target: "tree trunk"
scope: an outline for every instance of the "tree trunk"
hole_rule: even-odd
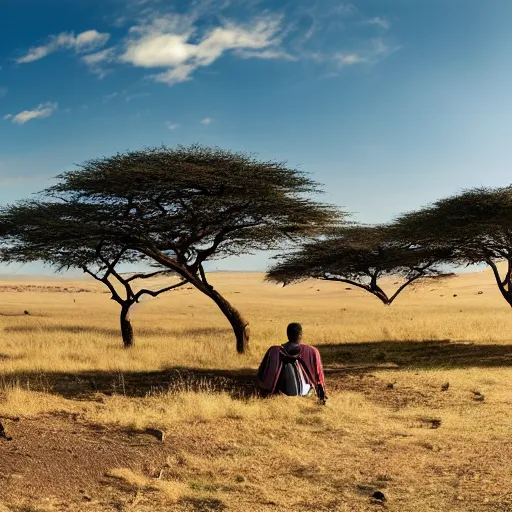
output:
[[[510,288],[510,276],[512,273],[512,260],[508,260],[507,278],[503,281],[499,273],[499,270],[496,264],[493,260],[490,259],[485,262],[490,266],[492,270],[499,289],[503,297],[512,308],[512,291]],[[508,284],[508,286],[505,285]]]
[[[236,340],[236,348],[238,353],[245,353],[248,348],[250,333],[248,323],[237,309],[232,306],[221,294],[211,287],[206,294],[214,301],[230,323],[234,332]]]
[[[127,349],[132,347],[134,343],[134,339],[133,328],[129,316],[130,304],[122,306],[120,318],[121,331],[124,347]]]
[[[384,305],[389,306],[390,306],[392,302],[388,297],[384,291],[383,291],[379,288],[378,290],[372,289],[368,291],[378,298]]]
[[[144,254],[153,259],[162,265],[174,271],[199,290],[214,301],[230,323],[235,334],[236,342],[236,346],[238,353],[244,353],[248,348],[250,332],[247,321],[243,317],[240,312],[236,309],[210,285],[207,283],[206,279],[202,279],[197,275],[198,269],[192,271],[183,264],[179,263],[168,256],[164,253],[157,251],[146,251],[139,249]],[[199,265],[199,272],[204,272]]]

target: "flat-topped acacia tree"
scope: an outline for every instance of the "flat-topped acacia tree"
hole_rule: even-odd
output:
[[[126,245],[108,243],[103,239],[101,226],[98,222],[97,211],[86,205],[63,202],[59,203],[36,201],[26,201],[4,208],[0,213],[0,234],[2,238],[0,249],[0,257],[3,262],[15,262],[26,263],[36,261],[41,261],[59,271],[68,270],[72,268],[80,269],[105,285],[111,293],[111,299],[120,305],[120,325],[124,348],[131,348],[134,343],[134,334],[129,315],[130,308],[145,295],[154,297],[183,285],[186,281],[180,280],[157,289],[153,289],[145,287],[135,290],[134,286],[140,282],[159,275],[168,275],[172,273],[166,268],[149,272],[137,272],[126,275],[119,273],[118,266],[123,263],[134,263],[145,264],[140,254],[130,251]]]
[[[465,265],[485,263],[492,269],[498,288],[508,304],[512,307],[512,186],[492,188],[476,188],[464,191],[456,195],[441,199],[419,210],[405,214],[398,218],[397,223],[401,231],[410,233],[425,249],[451,248],[452,254],[451,260],[454,264]],[[500,261],[505,263],[504,272],[499,266]]]
[[[318,240],[306,243],[296,251],[277,259],[281,259],[267,274],[267,280],[285,285],[310,278],[345,283],[369,292],[387,305],[391,305],[401,292],[418,279],[443,276],[439,265],[447,255],[446,250],[423,249],[409,240],[404,240],[393,226],[377,226],[349,225],[337,228]],[[390,276],[400,276],[404,280],[392,294],[385,293],[381,285],[381,279]]]
[[[204,266],[210,260],[248,254],[260,250],[273,250],[317,233],[338,222],[340,214],[331,207],[315,201],[313,195],[320,191],[318,184],[302,172],[275,161],[260,161],[248,154],[197,145],[187,147],[146,149],[88,161],[75,170],[60,174],[58,183],[44,192],[45,196],[72,204],[87,205],[97,212],[104,241],[115,246],[125,246],[177,274],[214,301],[233,327],[238,353],[246,350],[249,338],[248,321],[208,281]]]

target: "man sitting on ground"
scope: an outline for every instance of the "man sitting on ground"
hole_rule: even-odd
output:
[[[297,323],[290,323],[287,328],[288,343],[270,347],[264,357],[260,365],[257,376],[259,386],[268,393],[273,394],[282,393],[289,396],[306,396],[314,389],[320,401],[324,404],[327,398],[325,394],[325,385],[323,369],[319,351],[314,347],[302,344],[302,326]]]

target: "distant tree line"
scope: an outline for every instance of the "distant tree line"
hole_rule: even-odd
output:
[[[267,280],[285,285],[311,278],[348,284],[371,293],[386,305],[391,305],[404,289],[418,280],[445,276],[449,266],[485,263],[491,267],[503,297],[512,305],[512,188],[474,189],[440,200],[417,211],[405,213],[388,225],[367,226],[348,222],[346,213],[315,199],[321,191],[320,185],[302,172],[277,161],[261,161],[249,154],[194,145],[187,147],[161,147],[123,153],[110,157],[91,160],[57,177],[57,183],[34,198],[3,207],[0,212],[0,257],[3,262],[44,262],[57,270],[80,269],[105,285],[120,308],[120,325],[124,347],[131,347],[135,340],[129,316],[130,308],[145,295],[155,297],[188,283],[212,300],[232,326],[238,353],[247,351],[250,334],[248,321],[208,280],[205,265],[212,260],[250,254],[256,251],[281,249],[282,253],[267,274]],[[392,293],[383,290],[382,279],[391,276],[401,277]],[[153,289],[143,285],[156,275],[169,279],[161,288]],[[120,267],[127,264],[152,270],[125,275],[120,272]],[[507,262],[505,274],[501,273],[497,264],[502,261]]]

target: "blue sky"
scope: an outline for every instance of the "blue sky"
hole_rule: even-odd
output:
[[[330,0],[237,0],[162,1],[158,0],[1,0],[0,7],[0,203],[6,203],[25,197],[49,185],[52,177],[85,159],[149,145],[202,143],[258,153],[263,159],[276,158],[311,173],[326,187],[325,200],[339,205],[362,222],[387,222],[397,214],[467,187],[511,183],[512,87],[511,0],[370,0],[347,3]],[[219,263],[215,268],[263,269],[268,261],[264,255]],[[41,271],[37,264],[23,271]]]

